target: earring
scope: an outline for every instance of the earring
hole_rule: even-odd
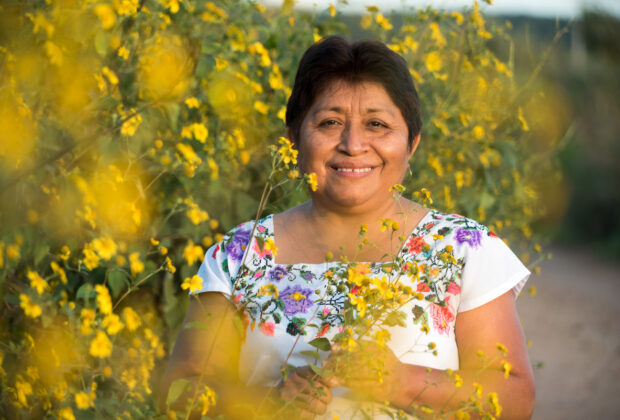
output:
[[[413,175],[412,170],[410,166],[408,166],[408,170],[410,177],[414,178],[413,177]]]

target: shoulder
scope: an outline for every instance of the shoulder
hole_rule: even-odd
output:
[[[455,213],[446,213],[431,209],[420,227],[424,231],[431,234],[437,239],[450,244],[454,247],[466,250],[474,250],[484,246],[487,242],[495,240],[501,241],[496,234],[484,225],[474,220]]]
[[[252,220],[244,222],[233,228],[224,235],[221,241],[220,241],[211,248],[213,259],[220,255],[235,262],[240,262],[249,246],[251,238],[262,238],[263,241],[272,235],[273,229],[272,215],[269,215],[257,221]]]

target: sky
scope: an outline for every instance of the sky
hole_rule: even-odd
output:
[[[568,19],[579,16],[584,8],[606,11],[620,17],[620,0],[494,0],[491,6],[479,1],[486,14],[526,15],[540,17],[561,18]],[[348,0],[349,6],[338,6],[338,0],[296,0],[300,8],[311,9],[315,7],[319,10],[327,8],[330,2],[336,4],[341,11],[363,12],[365,5],[377,5],[385,12],[402,9],[402,5],[420,7],[431,5],[438,8],[457,9],[473,5],[473,0]],[[260,0],[267,5],[280,5],[282,0]]]

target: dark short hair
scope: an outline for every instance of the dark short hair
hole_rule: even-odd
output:
[[[400,111],[408,127],[408,141],[411,148],[414,139],[421,131],[422,124],[419,98],[407,65],[404,59],[381,42],[371,40],[359,41],[351,43],[339,36],[330,36],[312,45],[304,54],[300,62],[286,112],[286,124],[292,133],[294,143],[298,141],[303,120],[317,98],[329,84],[335,81],[342,81],[350,83],[358,83],[366,81],[378,82],[382,85]]]

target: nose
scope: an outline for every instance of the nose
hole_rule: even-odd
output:
[[[340,135],[340,141],[338,145],[338,151],[352,156],[362,154],[368,150],[368,140],[361,124],[353,121],[346,124]]]

